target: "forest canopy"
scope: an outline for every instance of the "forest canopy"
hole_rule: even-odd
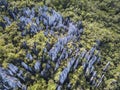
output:
[[[120,86],[120,24],[120,0],[0,0],[0,89],[5,89],[9,90],[13,89],[18,90],[20,89],[25,90],[119,90]]]

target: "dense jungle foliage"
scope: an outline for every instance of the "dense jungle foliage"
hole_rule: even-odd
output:
[[[79,45],[80,43],[80,47],[83,51],[84,49],[88,50],[95,45],[95,40],[100,40],[101,43],[99,49],[100,47],[100,52],[101,62],[99,66],[99,68],[96,68],[99,73],[98,77],[102,74],[101,71],[109,60],[110,66],[106,72],[104,80],[103,80],[101,85],[97,88],[95,88],[88,84],[88,83],[85,79],[84,75],[82,75],[83,71],[81,66],[74,72],[75,73],[68,76],[72,78],[71,82],[72,82],[73,86],[71,90],[120,90],[120,1],[118,0],[8,0],[10,9],[14,9],[14,7],[18,7],[18,9],[24,7],[28,7],[43,6],[45,5],[53,9],[61,14],[64,18],[69,17],[73,22],[82,21],[84,31],[83,32],[81,36],[79,41],[75,43],[75,45]],[[1,26],[0,29],[0,66],[7,68],[8,63],[12,62],[16,63],[13,61],[17,58],[18,58],[27,62],[27,59],[23,57],[25,57],[26,51],[20,47],[22,42],[26,41],[31,50],[35,41],[38,45],[36,48],[40,50],[39,55],[40,57],[42,55],[42,51],[46,46],[46,42],[49,40],[50,45],[55,44],[53,43],[57,41],[57,38],[50,36],[46,37],[42,31],[38,33],[31,38],[30,36],[26,36],[25,38],[21,37],[21,33],[17,31],[17,24],[15,24],[19,21],[15,20],[10,26],[7,26],[4,30]],[[30,73],[26,73],[23,68],[21,68],[18,64],[18,67],[22,69],[25,73],[25,77],[26,75],[28,78],[28,83],[24,83],[28,86],[28,90],[55,90],[56,88],[56,84],[55,82],[58,78],[58,76],[63,68],[63,67],[67,65],[63,62],[61,67],[62,69],[58,69],[56,73],[55,75],[54,73],[54,78],[50,79],[47,81],[39,76],[39,73],[35,75],[31,75]],[[5,11],[1,11],[0,14],[0,21],[3,21],[2,16],[9,14]],[[31,66],[32,67],[35,63],[35,61],[27,63]],[[81,77],[79,79],[78,77],[78,73],[81,73]],[[74,85],[76,80],[78,83],[78,85]],[[48,58],[50,57],[46,56],[44,57],[50,59]],[[59,36],[62,36],[61,32]],[[29,80],[30,76],[31,80]],[[57,31],[56,34],[58,34]],[[44,64],[43,67],[45,66]]]

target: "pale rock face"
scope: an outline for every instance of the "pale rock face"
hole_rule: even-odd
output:
[[[63,90],[61,88],[63,87],[59,85],[58,87],[57,85],[57,90]]]
[[[3,18],[8,26],[9,24],[10,26],[11,22],[8,17],[3,17]]]
[[[106,71],[108,67],[110,64],[110,62],[108,62],[103,70],[104,71]]]
[[[4,87],[5,89],[12,88],[13,89],[18,87],[22,89],[23,86],[20,81],[16,78],[12,76],[7,75],[7,72],[3,69],[0,67],[1,68],[0,71],[0,77],[2,77],[2,82],[8,84],[8,86],[3,85],[5,86]],[[13,66],[11,63],[9,66]],[[15,66],[14,65],[14,67],[15,67]]]
[[[40,68],[40,64],[41,65],[39,61],[37,61],[34,66],[34,68],[37,72],[38,69],[39,72]]]
[[[14,66],[13,64],[9,64],[8,67],[14,74],[16,74],[18,70],[18,67]]]
[[[31,54],[29,53],[27,53],[26,58],[30,60],[31,62],[33,59],[33,58]]]

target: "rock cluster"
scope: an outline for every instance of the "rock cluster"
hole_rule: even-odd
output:
[[[97,75],[97,71],[94,70],[94,65],[95,63],[99,63],[100,61],[99,53],[95,54],[94,52],[96,51],[99,46],[99,42],[97,42],[97,46],[92,47],[89,51],[85,50],[86,51],[81,51],[79,46],[75,44],[79,41],[80,41],[80,37],[83,31],[83,27],[81,21],[80,21],[76,23],[72,22],[68,16],[68,18],[64,18],[57,12],[56,11],[45,6],[41,7],[27,7],[20,9],[16,7],[12,10],[8,8],[8,4],[5,0],[1,0],[0,2],[0,6],[3,6],[2,10],[3,9],[7,12],[9,16],[5,16],[1,18],[4,20],[0,22],[0,26],[4,29],[12,24],[12,22],[16,21],[17,23],[18,29],[17,27],[18,32],[21,32],[21,37],[25,37],[28,35],[32,38],[34,35],[39,34],[40,31],[44,31],[44,35],[47,37],[50,34],[55,37],[57,38],[57,42],[55,42],[53,46],[48,45],[49,49],[46,46],[43,51],[42,56],[39,56],[39,52],[40,52],[37,48],[38,45],[35,41],[30,52],[27,50],[31,47],[28,46],[26,41],[22,42],[20,47],[26,51],[26,58],[28,62],[25,62],[19,58],[16,58],[17,62],[15,63],[9,63],[6,69],[2,67],[0,67],[0,89],[4,90],[15,89],[20,89],[24,90],[28,89],[24,82],[27,82],[27,78],[25,77],[24,72],[28,72],[33,75],[38,74],[47,81],[47,80],[53,76],[52,74],[56,74],[55,73],[61,66],[61,62],[67,61],[67,65],[62,71],[59,76],[59,80],[55,83],[59,84],[56,87],[57,90],[61,90],[64,83],[66,83],[66,79],[67,79],[70,72],[76,70],[79,66],[83,66],[84,74],[87,81],[92,85],[96,87],[98,87],[102,81],[104,77],[104,73],[102,76],[98,81]],[[110,64],[109,61],[103,70],[105,72]],[[58,32],[64,35],[64,37],[59,37],[59,34],[55,34],[55,32]],[[33,66],[29,66],[28,63],[29,62],[35,62]],[[69,48],[67,44],[72,43],[73,48]],[[69,89],[71,87],[70,82],[68,82],[67,81]],[[49,56],[49,60],[46,60],[45,57],[47,55]],[[41,60],[39,60],[39,57],[41,57]],[[87,61],[83,61],[84,58]],[[45,67],[42,67],[44,63]],[[54,63],[54,65],[51,64]],[[20,68],[21,66],[22,70]]]

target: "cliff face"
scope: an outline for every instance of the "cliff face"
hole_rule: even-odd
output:
[[[92,89],[109,90],[107,89],[116,90],[120,88],[120,65],[119,61],[120,57],[120,21],[120,4],[119,0],[94,0],[90,1],[86,0],[46,0],[42,1],[32,0],[21,1],[17,0],[16,1],[10,0],[0,0],[0,62],[0,89],[7,89],[38,90],[68,90],[72,90],[76,89],[81,90]]]

